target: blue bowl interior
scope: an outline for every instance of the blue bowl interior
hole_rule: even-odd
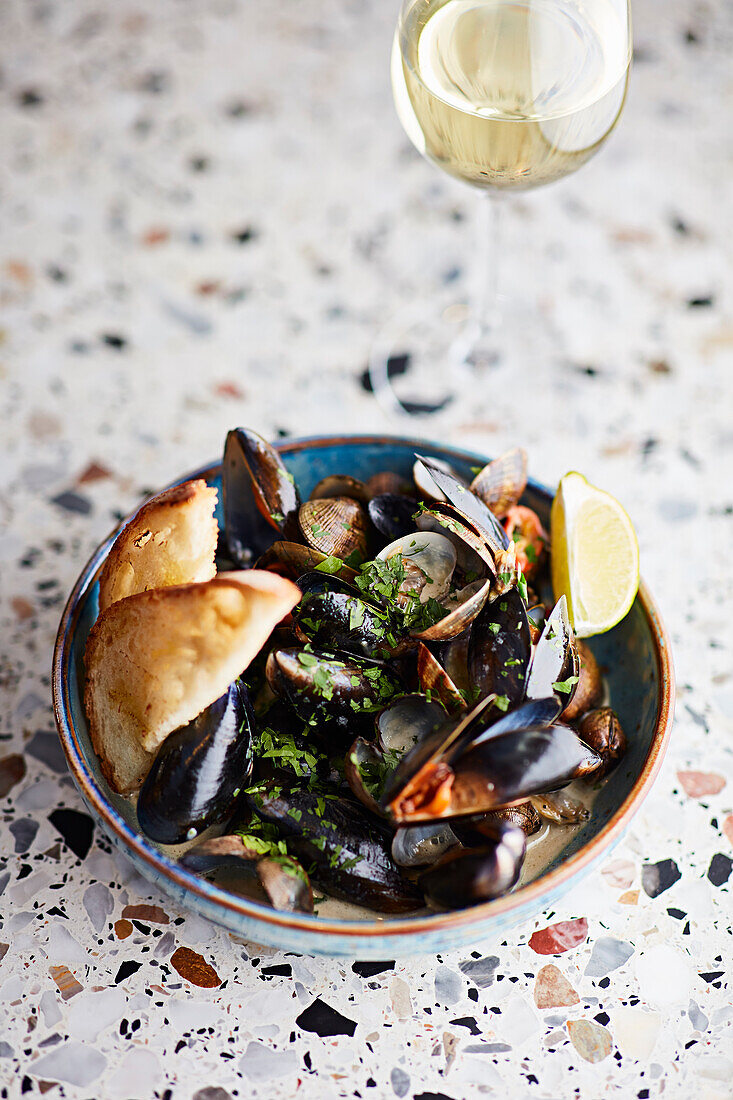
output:
[[[627,617],[612,631],[589,642],[606,678],[611,702],[627,734],[630,749],[597,794],[591,819],[575,834],[542,874],[555,868],[590,842],[612,818],[631,790],[642,769],[654,737],[658,719],[659,673],[652,631],[638,598]],[[472,467],[483,464],[480,457],[431,445],[398,440],[374,441],[333,441],[325,445],[282,447],[282,457],[305,500],[319,479],[336,471],[364,479],[381,470],[391,470],[410,478],[416,449],[451,462],[464,476],[472,477]],[[90,577],[80,597],[80,607],[66,669],[68,679],[66,695],[84,760],[112,806],[149,850],[156,846],[141,836],[132,804],[108,790],[90,742],[82,701],[83,685],[83,657],[86,638],[98,614],[98,581]],[[535,483],[529,482],[523,501],[537,511],[544,522],[549,523],[550,492]],[[261,913],[263,922],[256,929],[258,936],[268,940],[267,922],[273,911],[251,902]],[[206,914],[240,931],[241,923],[209,906]],[[211,484],[221,490],[219,472],[209,478]],[[282,944],[282,935],[270,937],[270,942]],[[171,889],[159,874],[155,876],[163,887]],[[485,935],[488,927],[485,917],[480,931]],[[162,852],[162,864],[169,862]],[[220,505],[218,519],[222,525]]]

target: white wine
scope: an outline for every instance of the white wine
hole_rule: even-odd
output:
[[[404,8],[395,39],[392,58],[392,81],[397,110],[406,132],[420,152],[448,172],[480,188],[525,189],[551,182],[581,167],[608,137],[622,110],[628,81],[630,42],[626,0],[415,0]]]

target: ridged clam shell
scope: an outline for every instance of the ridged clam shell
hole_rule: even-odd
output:
[[[347,497],[333,497],[306,501],[299,510],[299,522],[302,533],[308,545],[328,556],[333,555],[345,559],[355,552],[363,558],[366,553],[369,522],[364,508],[357,502]]]
[[[526,486],[527,480],[527,454],[523,448],[517,447],[506,452],[486,465],[473,479],[470,488],[487,506],[499,518],[503,517],[509,508],[519,500]]]

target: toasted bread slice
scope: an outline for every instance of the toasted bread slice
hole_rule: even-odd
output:
[[[302,593],[292,582],[269,572],[252,570],[221,574],[206,582],[148,590],[112,604],[99,618],[89,635],[85,656],[87,676],[84,699],[93,744],[108,782],[118,793],[129,793],[139,788],[152,763],[155,751],[171,732],[190,721],[225,692],[230,683],[243,672],[263,646],[274,627],[298,602]]]
[[[147,502],[121,531],[111,549],[100,577],[99,588],[99,606],[101,612],[118,600],[146,590],[209,580],[216,574],[215,557],[218,529],[214,514],[218,491],[199,478],[168,489]]]

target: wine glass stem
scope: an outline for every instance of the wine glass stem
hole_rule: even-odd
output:
[[[472,299],[470,303],[470,321],[477,360],[485,357],[495,335],[500,318],[499,297],[499,268],[502,242],[503,202],[504,196],[486,191],[479,195],[477,224],[478,240],[476,267],[474,275]]]

